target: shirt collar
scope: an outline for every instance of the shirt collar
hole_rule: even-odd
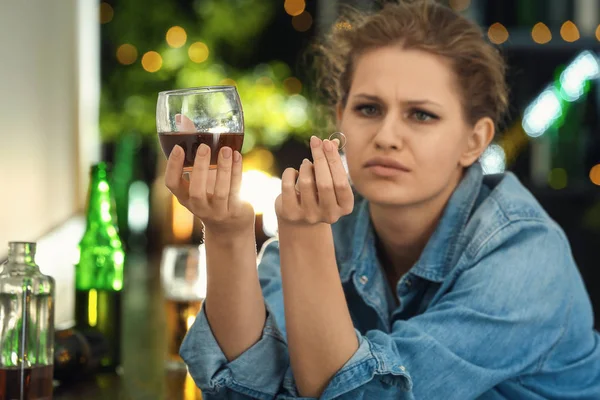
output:
[[[467,169],[463,178],[451,196],[445,208],[441,218],[433,234],[429,240],[416,264],[411,268],[410,273],[431,281],[442,282],[452,268],[457,249],[460,243],[461,233],[467,224],[482,185],[483,172],[480,164],[477,162]],[[374,232],[370,219],[367,200],[358,202],[353,225],[344,229],[349,236],[344,235],[353,246],[339,254],[340,274],[342,281],[348,280],[353,270],[372,263],[373,258],[376,257]]]

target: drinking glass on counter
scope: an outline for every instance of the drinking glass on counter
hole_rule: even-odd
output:
[[[161,264],[161,279],[165,300],[167,339],[167,367],[171,369],[186,368],[178,353],[184,337],[194,321],[206,296],[206,263],[205,248],[202,244],[198,246],[189,245],[175,246],[168,246],[163,250]]]

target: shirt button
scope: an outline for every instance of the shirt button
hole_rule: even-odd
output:
[[[411,287],[412,283],[413,282],[409,279],[406,279],[405,284],[407,287]]]
[[[369,280],[367,276],[366,275],[362,275],[360,278],[360,282],[362,285],[366,285],[364,284],[368,283],[368,279]]]
[[[399,366],[398,368],[403,372],[407,371],[405,370],[407,369],[403,366]]]

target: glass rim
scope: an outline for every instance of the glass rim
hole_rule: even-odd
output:
[[[209,86],[205,86],[186,88],[179,89],[175,89],[164,91],[159,92],[159,96],[172,95],[184,95],[203,94],[213,92],[223,92],[225,91],[236,90],[236,86],[230,85],[211,85]]]

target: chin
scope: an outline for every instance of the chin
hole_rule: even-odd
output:
[[[422,202],[428,197],[423,193],[416,192],[413,188],[398,185],[397,183],[384,181],[382,182],[371,182],[364,184],[354,182],[355,189],[366,199],[371,203],[383,206],[398,206],[398,207],[414,205]]]

